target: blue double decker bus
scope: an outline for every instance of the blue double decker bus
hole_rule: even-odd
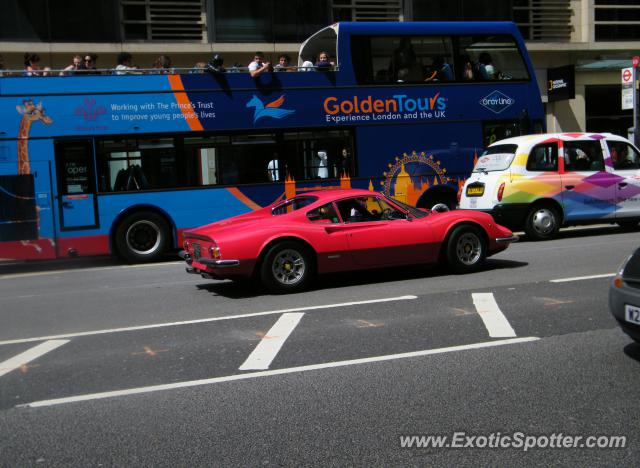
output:
[[[483,147],[500,138],[542,131],[544,112],[532,65],[515,24],[498,22],[466,22],[434,23],[409,22],[405,23],[336,23],[319,31],[301,45],[297,66],[252,77],[246,70],[173,70],[169,73],[135,71],[120,75],[114,73],[37,76],[5,73],[0,80],[0,258],[45,259],[82,255],[118,254],[129,262],[152,261],[181,244],[183,230],[263,207],[279,199],[317,188],[355,187],[377,189],[406,203],[428,208],[440,202],[454,208],[457,194]],[[321,51],[330,56],[330,63],[312,66]]]

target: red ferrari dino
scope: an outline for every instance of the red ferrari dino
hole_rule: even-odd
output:
[[[506,249],[510,242],[517,240],[510,230],[497,224],[489,214],[465,210],[442,212],[420,210],[374,192],[363,190],[328,190],[307,193],[277,203],[262,209],[184,232],[184,251],[179,252],[186,261],[188,273],[199,274],[206,278],[225,279],[258,278],[273,292],[288,292],[303,289],[316,274],[333,272],[445,261],[453,271],[460,273],[475,271],[481,267],[486,257]]]

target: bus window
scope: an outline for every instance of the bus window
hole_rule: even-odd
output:
[[[421,83],[427,81],[454,81],[454,68],[451,38],[443,36],[398,36],[394,37],[381,36],[370,37],[367,46],[363,47],[364,39],[360,38],[352,43],[352,57],[362,57],[365,51],[369,52],[369,63],[359,60],[353,64],[360,69],[356,69],[356,75],[361,83],[377,83],[381,84],[396,83]]]
[[[458,55],[460,62],[457,78],[462,81],[472,79],[479,81],[496,80],[530,80],[525,64],[513,38],[505,35],[485,36],[462,36],[458,38]],[[465,73],[467,63],[472,66],[472,74]]]
[[[497,141],[516,136],[521,134],[519,125],[517,121],[497,121],[493,122],[485,122],[483,125],[483,144],[485,148]]]

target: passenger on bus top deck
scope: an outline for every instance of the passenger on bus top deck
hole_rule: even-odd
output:
[[[160,73],[167,74],[171,72],[171,65],[172,65],[170,57],[165,55],[161,55],[154,61],[152,69],[159,70]]]
[[[315,66],[318,70],[323,71],[331,70],[334,66],[335,64],[334,63],[330,61],[329,55],[327,52],[323,51],[319,53],[317,63],[316,61]]]
[[[473,80],[474,78],[474,70],[473,64],[469,56],[468,55],[464,55],[461,60],[462,66],[463,67],[462,74],[462,78],[465,80]]]
[[[97,69],[97,61],[98,55],[94,53],[85,54],[83,61],[84,65],[84,74],[97,74],[101,73]]]
[[[274,70],[274,71],[279,72],[291,71],[290,66],[290,58],[287,54],[283,54],[279,56],[279,59],[278,64],[275,65]]]
[[[215,54],[206,66],[207,70],[214,73],[223,73],[227,71],[223,65],[224,61],[221,55]]]
[[[132,65],[132,55],[127,52],[121,52],[117,57],[117,65],[115,68],[115,75],[123,75],[138,68]]]
[[[248,67],[251,77],[256,77],[271,69],[271,62],[264,62],[264,54],[261,52],[255,52],[253,60]]]
[[[84,65],[83,57],[80,55],[75,55],[72,60],[72,63],[63,69],[59,74],[59,76],[71,75],[78,71],[84,70],[85,66]]]
[[[439,56],[433,60],[433,72],[423,81],[453,81],[453,72],[449,64],[445,61],[443,57]]]
[[[478,69],[479,71],[479,78],[482,80],[492,80],[496,79],[496,71],[494,66],[492,62],[492,58],[488,52],[482,52],[479,57]]]
[[[40,58],[38,54],[24,53],[25,75],[28,76],[48,76],[51,67],[40,68]]]

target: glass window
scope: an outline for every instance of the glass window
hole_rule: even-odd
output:
[[[392,206],[382,198],[370,196],[372,197],[365,197],[351,198],[337,202],[338,210],[343,221],[347,223],[360,222],[365,222],[389,220],[400,219],[406,219],[406,215]]]
[[[608,149],[615,169],[638,169],[640,166],[640,157],[635,148],[623,141],[619,141],[607,140]]]
[[[115,2],[92,2],[84,0],[49,0],[49,19],[51,27],[51,40],[63,42],[116,42],[119,38],[116,11],[117,6]]]
[[[281,215],[295,211],[310,205],[316,201],[319,197],[311,196],[300,196],[285,201],[278,204],[272,208],[272,215]]]
[[[518,146],[514,144],[498,144],[487,148],[478,160],[473,171],[475,173],[480,172],[501,171],[507,169],[515,157]]]
[[[544,144],[538,145],[532,149],[527,162],[527,170],[532,171],[557,171],[558,165],[557,157],[558,153],[558,147],[557,143],[548,143]]]
[[[47,0],[4,0],[1,2],[2,8],[2,13],[0,16],[0,38],[12,40],[26,40],[49,41],[49,33],[47,23],[47,15],[42,13],[46,11]]]
[[[363,83],[421,83],[427,81],[453,81],[455,72],[453,60],[451,38],[442,36],[399,36],[391,37],[372,37],[368,40],[361,38],[355,40],[352,44],[352,57],[369,57],[370,63],[360,59],[354,63],[359,81]]]
[[[512,37],[503,35],[493,36],[463,36],[459,38],[459,47],[458,54],[460,63],[458,79],[463,80],[488,81],[493,80],[528,80],[529,76],[526,67],[515,42]],[[471,68],[471,74],[467,71]]]
[[[329,203],[313,210],[311,210],[307,213],[307,217],[311,222],[316,223],[325,223],[323,224],[339,223],[340,221],[337,213],[332,203]]]
[[[569,141],[564,143],[564,152],[565,170],[570,171],[589,171],[604,170],[604,164],[601,145],[599,141]]]
[[[485,148],[500,140],[517,136],[521,134],[520,127],[517,121],[502,121],[496,122],[489,122],[483,124],[483,141]]]

